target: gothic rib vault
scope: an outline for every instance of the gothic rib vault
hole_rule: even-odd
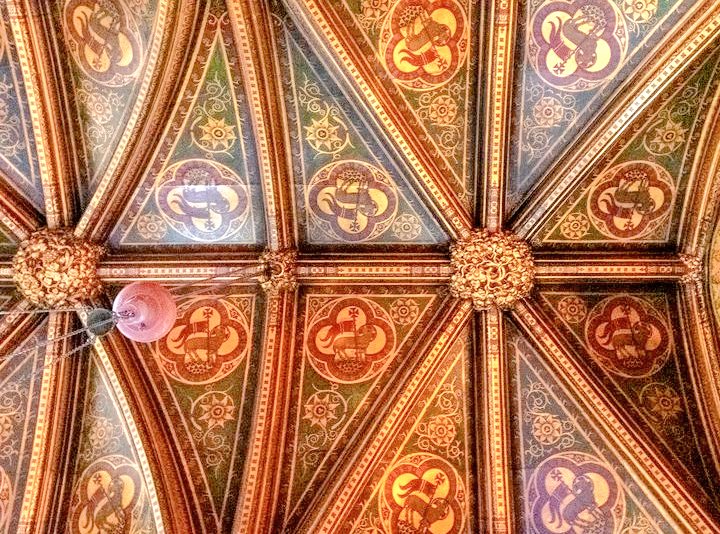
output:
[[[0,388],[0,532],[332,533],[593,532],[597,533],[720,532],[720,354],[718,347],[719,211],[720,6],[711,0],[121,0],[0,0],[0,310]],[[23,314],[37,305],[73,306],[77,295],[106,308],[124,283],[152,279],[174,287],[196,282],[207,291],[180,289],[178,321],[166,339],[138,345],[113,332],[70,358],[56,359],[84,342],[83,336],[61,337],[81,327],[82,313]],[[262,275],[221,285],[243,266]]]

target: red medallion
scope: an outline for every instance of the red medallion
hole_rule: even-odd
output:
[[[73,513],[71,523],[71,531],[83,534],[98,534],[103,533],[130,534],[133,530],[135,518],[133,513],[139,502],[143,488],[141,478],[135,465],[129,460],[121,456],[109,456],[93,462],[83,473],[73,499]]]
[[[442,458],[430,454],[418,453],[407,456],[392,468],[383,486],[383,500],[390,510],[390,517],[384,521],[392,534],[426,533],[439,534],[454,534],[462,531],[463,523],[463,504],[465,492],[463,485],[454,468]]]
[[[445,83],[455,75],[459,68],[467,48],[466,23],[462,7],[454,0],[400,0],[394,7],[381,34],[381,43],[384,43],[384,60],[390,74],[400,82],[414,89],[429,89]]]
[[[313,321],[307,333],[307,347],[310,362],[317,371],[328,379],[339,382],[356,382],[369,379],[380,371],[394,352],[396,336],[392,323],[385,311],[376,304],[366,299],[350,297],[337,300],[320,310]]]
[[[668,215],[673,199],[673,188],[670,176],[664,168],[656,164],[643,161],[634,161],[617,165],[606,172],[595,182],[588,201],[589,212],[600,228],[608,233],[610,237],[624,239],[641,237],[655,228]]]
[[[625,295],[605,299],[593,309],[586,325],[586,338],[592,353],[603,367],[616,374],[629,377],[639,377],[651,375],[663,366],[670,354],[670,340],[667,326],[660,318],[657,311],[645,300]]]
[[[157,344],[164,363],[164,368],[175,378],[187,383],[206,383],[218,380],[233,371],[247,354],[249,333],[242,313],[229,303],[217,300],[205,299],[196,302],[180,310],[178,320],[168,335]]]

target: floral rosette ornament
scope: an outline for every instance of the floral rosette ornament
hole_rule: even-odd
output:
[[[70,307],[85,303],[99,295],[102,289],[102,285],[97,273],[97,265],[100,257],[104,251],[103,247],[84,241],[74,236],[71,229],[41,229],[22,242],[13,260],[14,280],[19,290],[29,301],[38,306],[49,308]]]
[[[297,267],[297,251],[293,249],[284,249],[286,250],[272,251],[268,250],[261,255],[260,260],[261,266],[267,269],[266,273],[261,276],[260,281],[261,287],[267,291],[294,291],[297,287],[296,273]]]
[[[530,248],[527,243],[513,233],[501,231],[492,233],[484,229],[472,231],[469,237],[460,240],[451,246],[451,265],[453,272],[450,282],[450,292],[456,298],[472,300],[475,310],[485,310],[492,306],[497,306],[502,309],[511,309],[516,302],[529,294],[533,286],[535,271],[534,262]]]

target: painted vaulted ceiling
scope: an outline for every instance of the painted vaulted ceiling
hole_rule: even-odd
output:
[[[107,534],[291,532],[388,534],[486,532],[629,534],[720,532],[720,330],[720,231],[715,239],[720,197],[720,5],[712,0],[0,0],[0,311],[0,532]],[[62,338],[81,326],[74,313],[22,314],[33,307],[13,289],[11,259],[19,243],[40,227],[73,227],[76,235],[107,247],[99,268],[106,294],[94,304],[106,307],[124,283],[152,279],[173,287],[198,281],[206,290],[179,298],[176,327],[161,341],[139,345],[114,332],[69,358],[55,359],[85,341],[82,335]],[[449,245],[475,227],[512,230],[532,245],[538,269],[533,293],[512,310],[473,312],[470,304],[449,296]],[[220,287],[203,281],[255,263],[265,250],[298,249],[297,291],[268,293],[248,279]],[[360,349],[336,347],[337,333],[350,324],[372,326],[376,335]]]

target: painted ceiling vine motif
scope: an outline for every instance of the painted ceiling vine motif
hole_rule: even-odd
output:
[[[720,312],[719,150],[720,6],[710,0],[68,0],[56,2],[0,1],[0,534],[47,529],[83,534],[289,533],[452,534],[495,531],[552,534],[642,534],[715,531],[720,523],[720,397],[716,383]],[[88,314],[35,313],[14,287],[13,253],[45,225],[106,248],[97,270],[104,287],[93,306],[109,307],[122,286],[139,280],[173,288],[178,314],[167,336],[149,343],[132,342],[116,328],[71,359],[53,360],[87,333],[74,330]],[[475,246],[466,236],[499,231],[532,250],[534,289],[507,309],[476,307],[456,295],[450,280],[505,281],[485,256],[507,252]],[[468,243],[464,266],[456,261],[457,243]],[[244,268],[266,271],[245,280]]]
[[[67,0],[55,3],[55,22],[59,38],[67,51],[72,82],[74,86],[79,115],[78,123],[88,176],[87,193],[91,193],[107,168],[126,128],[131,122],[135,106],[140,103],[139,95],[143,92],[142,83],[148,69],[153,70],[152,51],[159,34],[157,3],[143,0]]]
[[[187,245],[207,243],[228,244],[251,244],[264,242],[258,162],[255,151],[249,110],[234,40],[226,7],[223,2],[215,1],[209,5],[209,14],[191,72],[164,139],[160,144],[149,172],[111,238],[118,248],[148,245]]]
[[[473,199],[472,167],[475,157],[472,153],[475,134],[468,126],[476,108],[475,102],[479,57],[478,40],[473,29],[479,27],[481,6],[476,2],[465,0],[332,0],[339,7],[345,5],[359,36],[366,39],[384,70],[383,77],[399,87],[411,113],[415,115],[427,133],[427,141],[449,165],[453,172],[452,181],[459,191],[464,202],[469,206]]]
[[[630,128],[626,135],[609,150],[600,164],[589,171],[588,176],[540,231],[539,236],[543,243],[549,246],[582,244],[595,245],[602,243],[630,242],[656,244],[672,242],[676,239],[679,216],[683,209],[688,185],[692,178],[692,164],[701,133],[700,126],[706,117],[720,81],[718,74],[718,53],[713,53],[706,56],[693,73],[675,83],[657,101],[656,108],[647,110]]]
[[[593,361],[590,366],[604,382],[613,385],[613,393],[621,404],[630,410],[634,419],[642,421],[654,442],[667,450],[666,454],[675,458],[674,467],[692,476],[712,499],[713,469],[707,462],[708,454],[707,443],[698,426],[698,409],[694,397],[688,389],[690,378],[687,358],[673,336],[679,330],[671,313],[671,308],[677,305],[672,291],[642,291],[635,289],[630,292],[608,291],[542,291],[540,299],[550,309],[574,344]]]
[[[715,318],[720,321],[720,237],[718,230],[716,229],[713,236],[708,261],[710,284],[710,296]]]
[[[27,352],[11,356],[0,368],[0,532],[10,534],[19,530],[22,526],[21,511],[28,473],[30,466],[34,430],[36,425],[40,399],[40,377],[36,372],[42,367],[44,353],[42,349],[32,350],[30,349],[47,335],[46,324],[41,324],[19,348]]]
[[[207,511],[203,521],[208,532],[224,532],[231,528],[248,438],[243,430],[252,414],[252,396],[256,386],[259,325],[256,319],[262,314],[262,303],[256,294],[235,285],[220,297],[211,293],[179,299],[177,320],[168,335],[143,352],[160,374],[154,378],[158,387],[162,389],[162,402],[177,424],[176,430],[188,471],[198,489],[198,497],[203,499],[203,509]]]
[[[472,444],[470,434],[468,375],[469,370],[468,333],[464,332],[448,353],[448,359],[432,388],[418,405],[411,408],[412,416],[407,429],[392,446],[369,485],[363,489],[357,512],[345,524],[349,531],[367,534],[378,532],[401,534],[424,528],[433,533],[454,534],[473,531],[475,527],[471,518],[473,481],[469,465]]]
[[[512,145],[511,170],[508,192],[508,209],[514,209],[560,155],[567,149],[609,100],[608,96],[619,87],[638,66],[657,49],[666,33],[693,8],[693,1],[639,0],[522,0],[519,18],[513,124],[516,134]]]
[[[324,473],[352,437],[358,425],[368,413],[368,407],[383,387],[387,386],[393,373],[412,359],[411,348],[438,308],[437,287],[409,286],[390,290],[379,287],[349,293],[347,289],[310,287],[303,297],[301,343],[294,381],[297,385],[294,413],[294,453],[288,464],[287,515],[297,513],[303,500],[312,494],[312,488],[322,481]]]
[[[101,363],[96,356],[90,356],[82,429],[72,484],[73,490],[67,525],[68,532],[80,534],[117,530],[133,534],[157,531],[153,506],[149,496],[145,476],[140,465],[140,455],[144,455],[144,451],[138,451],[127,425],[118,399],[112,389]]]
[[[513,438],[517,445],[514,461],[518,486],[523,489],[515,494],[520,520],[519,526],[523,531],[545,533],[590,531],[619,533],[640,532],[667,532],[669,528],[607,441],[584,418],[582,410],[574,403],[572,394],[555,378],[542,359],[515,327],[511,327],[508,346],[513,374]]]
[[[38,165],[33,128],[29,113],[25,83],[22,72],[6,6],[3,3],[0,7],[2,18],[0,25],[0,172],[25,196],[39,209],[43,207],[44,200]]]
[[[424,244],[445,242],[448,238],[413,189],[404,173],[390,161],[376,135],[367,128],[350,101],[342,98],[342,94],[291,21],[288,17],[277,39],[286,56],[281,56],[286,92],[286,110],[293,131],[290,138],[294,153],[301,155],[293,160],[298,221],[304,230],[301,234],[308,244],[368,243]]]

